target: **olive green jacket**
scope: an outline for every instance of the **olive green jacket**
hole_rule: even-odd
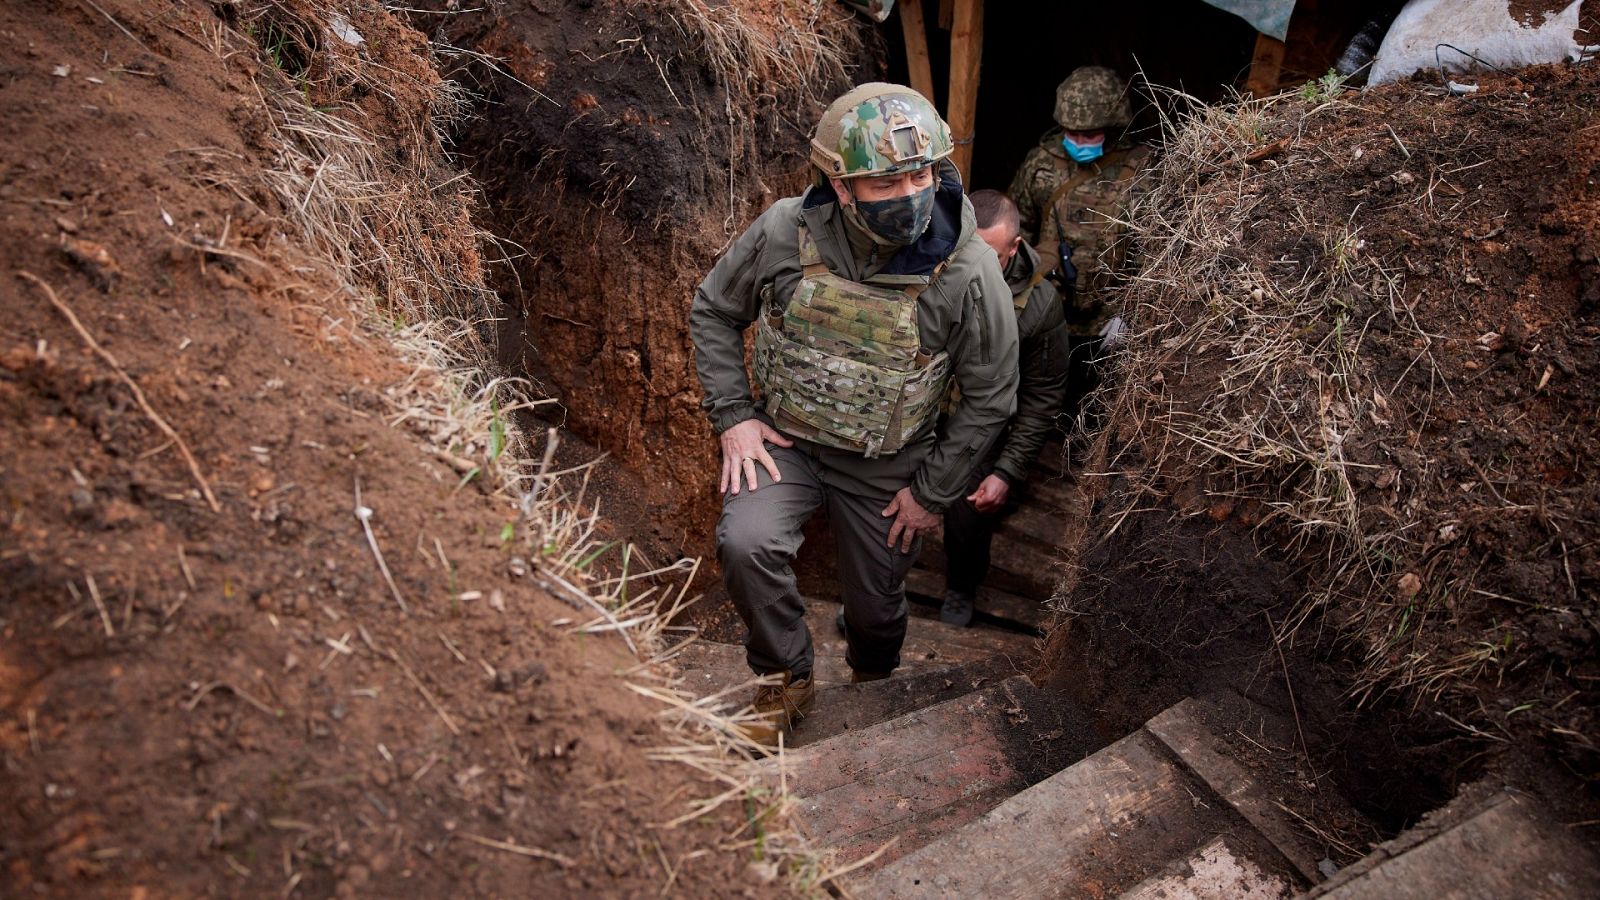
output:
[[[1017,331],[1011,296],[993,251],[978,239],[972,210],[955,181],[946,181],[959,203],[959,234],[949,264],[918,298],[918,323],[924,350],[950,352],[953,380],[964,399],[942,430],[931,420],[900,453],[875,459],[799,439],[795,443],[823,463],[825,483],[843,490],[886,497],[909,485],[916,500],[931,512],[940,513],[963,493],[970,473],[987,455],[1013,413],[1017,382]],[[785,306],[799,282],[798,224],[804,221],[830,271],[856,281],[881,274],[890,262],[875,251],[862,258],[852,251],[844,215],[826,184],[797,197],[777,201],[735,241],[695,292],[689,324],[704,396],[702,403],[717,434],[760,413],[746,371],[744,332],[760,314],[764,293]]]
[[[1014,487],[1026,480],[1029,468],[1043,445],[1065,401],[1069,353],[1068,334],[1063,306],[1058,292],[1048,280],[1034,277],[1041,263],[1040,256],[1025,242],[1003,272],[1014,299],[1019,337],[1020,380],[1017,392],[1017,409],[999,449],[994,465],[994,471]]]

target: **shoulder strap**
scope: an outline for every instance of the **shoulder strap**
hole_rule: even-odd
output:
[[[821,257],[820,250],[805,224],[801,222],[798,226],[798,236],[799,258],[802,268],[802,276],[807,278],[819,276],[828,273],[829,269]]]
[[[1059,185],[1047,200],[1044,210],[1052,210],[1061,198],[1074,189],[1092,178],[1099,176],[1100,172],[1080,165],[1080,170],[1071,178]],[[1120,149],[1111,152],[1102,157],[1101,170],[1106,169],[1115,164],[1120,168],[1123,157],[1128,156],[1128,150]],[[1127,176],[1124,174],[1119,174],[1118,182]]]

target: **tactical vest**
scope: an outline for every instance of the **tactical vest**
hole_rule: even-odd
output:
[[[946,266],[942,262],[927,284],[889,285],[856,282],[830,273],[805,225],[799,226],[801,279],[786,307],[778,310],[772,297],[765,297],[756,335],[753,370],[764,396],[766,411],[781,431],[827,446],[857,451],[870,458],[895,454],[935,415],[949,380],[951,366],[948,352],[930,353],[921,346],[917,299]]]

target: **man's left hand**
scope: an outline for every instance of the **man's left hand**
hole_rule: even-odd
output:
[[[899,545],[902,552],[910,552],[916,539],[923,533],[938,527],[942,517],[925,509],[913,496],[909,487],[898,490],[890,504],[881,512],[884,517],[895,516],[886,545],[892,547]]]
[[[1004,506],[1009,493],[1009,483],[998,475],[990,474],[983,479],[977,489],[971,494],[967,498],[980,513],[987,513],[999,510]]]

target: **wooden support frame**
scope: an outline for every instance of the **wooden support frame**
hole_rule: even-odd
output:
[[[960,172],[964,184],[969,182],[975,132],[976,104],[983,43],[983,0],[954,0],[953,25],[951,32],[951,57],[947,118],[956,143],[951,158]]]
[[[930,103],[934,102],[933,81],[922,0],[900,0],[899,7],[906,51],[911,87],[928,99]]]
[[[1253,97],[1260,98],[1275,93],[1278,89],[1286,48],[1285,42],[1258,32],[1250,70],[1246,83],[1246,89]]]

